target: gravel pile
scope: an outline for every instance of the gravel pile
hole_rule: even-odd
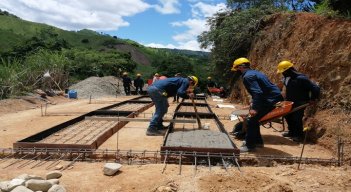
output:
[[[112,97],[116,96],[116,92],[118,96],[122,94],[125,95],[123,88],[123,84],[121,80],[113,76],[107,76],[105,77],[90,77],[80,82],[69,87],[70,90],[76,90],[78,95],[78,98],[85,98],[85,99],[90,97],[91,94],[92,98]]]

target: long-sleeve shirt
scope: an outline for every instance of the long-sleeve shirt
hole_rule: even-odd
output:
[[[142,80],[139,76],[138,78],[134,79],[134,86],[137,87],[143,87],[144,85],[144,83],[143,78]]]
[[[186,92],[188,88],[190,83],[188,79],[189,78],[177,77],[171,77],[173,78],[162,79],[164,80],[159,80],[153,83],[153,85],[161,91],[164,92],[166,92],[168,97],[170,97],[176,95],[177,95],[183,98],[188,98],[187,92]]]
[[[293,72],[290,76],[286,77],[284,77],[284,84],[286,87],[286,100],[301,103],[305,103],[311,100],[314,100],[319,98],[320,93],[320,89],[316,84],[311,81],[303,74],[297,72]]]
[[[249,93],[252,97],[252,104],[251,108],[255,110],[265,106],[271,106],[278,102],[283,100],[283,98],[279,89],[275,84],[271,83],[267,76],[260,72],[255,70],[249,69],[242,74],[243,80],[245,87]]]
[[[123,85],[125,86],[133,84],[132,83],[132,81],[130,77],[126,76],[125,76],[123,78],[122,76]]]

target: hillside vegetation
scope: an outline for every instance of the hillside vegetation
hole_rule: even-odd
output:
[[[208,53],[184,50],[160,49],[145,47],[131,40],[121,39],[115,36],[112,37],[106,34],[102,34],[86,29],[78,31],[67,31],[52,26],[26,21],[8,13],[0,10],[0,98],[6,98],[13,96],[20,95],[24,93],[41,87],[40,80],[45,72],[49,72],[57,84],[56,89],[64,89],[74,82],[93,76],[109,76],[107,75],[120,76],[124,71],[129,72],[132,77],[137,73],[141,73],[144,78],[151,78],[154,73],[157,72],[167,76],[174,76],[175,73],[181,73],[184,75],[198,75],[201,79],[206,77],[209,72]],[[204,86],[204,82],[200,80],[201,86]],[[190,67],[184,68],[185,64]]]

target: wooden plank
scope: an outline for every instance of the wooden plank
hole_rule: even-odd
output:
[[[151,119],[143,118],[135,118],[117,117],[85,117],[86,120],[90,120],[105,121],[123,121],[144,122],[150,122]],[[198,122],[196,120],[186,119],[187,120],[181,119],[164,119],[163,122],[180,123],[194,123]]]

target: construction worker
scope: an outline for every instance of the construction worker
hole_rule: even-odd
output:
[[[143,92],[142,87],[143,89],[144,84],[144,80],[141,78],[141,74],[139,73],[138,72],[136,79],[134,79],[134,86],[136,90],[136,94],[140,94],[140,96]]]
[[[169,105],[167,98],[172,96],[177,95],[183,98],[193,98],[194,94],[188,86],[193,86],[195,87],[198,83],[198,78],[194,76],[189,76],[185,78],[181,77],[174,77],[156,81],[156,82],[149,86],[147,91],[152,100],[155,104],[156,110],[150,122],[149,126],[147,130],[146,135],[150,136],[154,136],[163,135],[162,129],[163,131],[168,128],[163,126],[163,116],[167,113]]]
[[[179,96],[177,94],[173,96],[173,104],[175,102],[179,103]],[[177,73],[176,72],[175,77],[181,77],[181,73]]]
[[[285,87],[285,100],[294,102],[293,108],[309,103],[315,104],[320,94],[320,88],[314,83],[308,79],[305,75],[300,73],[294,68],[294,64],[289,61],[285,60],[279,63],[277,67],[277,74],[283,74],[283,83]],[[301,109],[286,116],[285,116],[288,126],[288,132],[282,133],[283,137],[289,137],[293,140],[299,142],[303,137],[303,119],[305,107]]]
[[[160,74],[159,73],[155,73],[153,79],[152,83],[156,82],[156,81],[160,80]]]
[[[126,95],[130,95],[130,86],[132,85],[132,81],[130,77],[128,77],[128,73],[126,72],[124,72],[122,76],[123,85],[124,89]]]
[[[263,140],[260,131],[260,126],[259,121],[262,117],[275,108],[276,103],[283,100],[283,98],[278,87],[272,83],[270,81],[267,76],[260,72],[250,68],[250,61],[246,58],[238,58],[233,62],[233,66],[231,70],[240,73],[243,79],[244,86],[251,96],[252,98],[249,111],[249,117],[247,121],[247,127],[245,139],[244,144],[240,147],[240,151],[243,152],[253,151],[257,147],[263,147]]]
[[[206,86],[207,84],[207,91],[208,95],[211,95],[211,89],[215,87],[215,82],[211,79],[213,78],[209,76],[207,79]]]

